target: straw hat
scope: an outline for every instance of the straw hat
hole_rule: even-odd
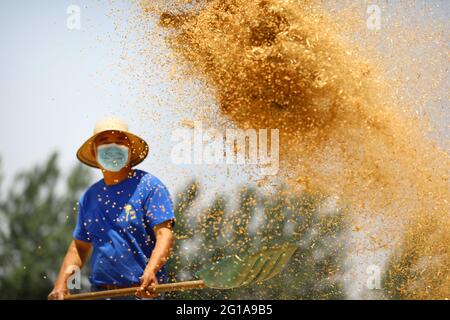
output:
[[[127,124],[121,119],[113,117],[108,117],[97,122],[94,129],[94,134],[77,150],[77,158],[86,165],[96,168],[100,168],[97,162],[94,150],[95,145],[94,144],[95,139],[100,135],[106,132],[120,132],[126,135],[131,144],[130,151],[131,151],[130,160],[131,166],[135,166],[144,160],[148,154],[148,145],[144,140],[130,132],[129,132]]]

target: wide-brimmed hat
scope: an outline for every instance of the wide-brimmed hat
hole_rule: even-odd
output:
[[[126,136],[130,143],[130,160],[131,166],[135,166],[144,160],[148,154],[149,147],[147,143],[141,138],[129,131],[127,123],[120,119],[115,117],[109,117],[101,120],[96,123],[93,135],[77,150],[77,158],[86,165],[96,168],[100,168],[97,162],[94,149],[95,145],[94,144],[96,138],[100,135],[107,132],[121,132]]]

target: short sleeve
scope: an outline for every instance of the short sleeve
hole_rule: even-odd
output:
[[[157,225],[167,221],[172,221],[174,226],[175,219],[172,201],[169,192],[165,186],[161,183],[158,183],[153,186],[148,198],[146,202],[146,218],[147,222],[151,228]]]
[[[73,232],[73,237],[74,239],[83,241],[87,242],[91,242],[91,240],[86,229],[85,219],[84,200],[84,195],[80,197],[80,198],[78,206],[78,213],[77,222]]]

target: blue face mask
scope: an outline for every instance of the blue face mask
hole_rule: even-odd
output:
[[[97,160],[101,167],[107,171],[118,172],[126,166],[128,162],[129,158],[129,148],[125,146],[113,143],[111,144],[107,144],[101,145],[97,147]]]

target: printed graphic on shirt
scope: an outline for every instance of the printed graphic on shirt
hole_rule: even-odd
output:
[[[126,214],[125,219],[127,221],[136,219],[136,212],[132,206],[133,205],[128,204],[124,206]]]

